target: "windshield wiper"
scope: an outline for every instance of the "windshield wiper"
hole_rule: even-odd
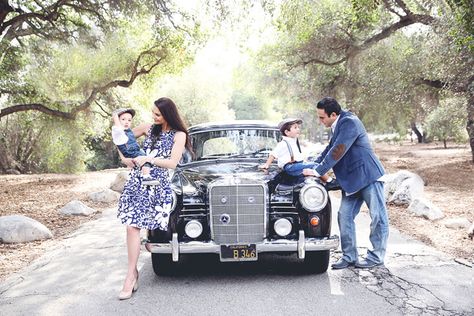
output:
[[[265,152],[269,152],[271,151],[266,148],[265,148],[252,152],[244,153],[240,153],[227,156],[224,157],[227,158],[232,158],[245,157],[249,156],[253,157],[257,155],[257,154],[261,154]]]

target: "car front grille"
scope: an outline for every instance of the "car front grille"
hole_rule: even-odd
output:
[[[266,218],[265,214],[266,208],[266,202],[265,187],[263,184],[221,183],[217,183],[209,187],[209,195],[212,239],[219,244],[228,244],[251,243],[261,242],[265,235],[266,226],[265,224]]]

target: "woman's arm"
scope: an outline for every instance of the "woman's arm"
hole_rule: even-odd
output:
[[[171,152],[171,157],[166,159],[159,158],[155,158],[144,156],[134,158],[134,162],[142,166],[146,162],[148,162],[159,167],[171,169],[175,169],[181,158],[185,148],[186,134],[183,132],[178,131],[174,137],[174,143]]]
[[[134,127],[132,130],[134,134],[135,137],[138,138],[142,136],[146,135],[151,126],[151,124],[147,123],[143,123],[138,126]]]

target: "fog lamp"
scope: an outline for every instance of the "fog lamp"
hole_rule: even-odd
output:
[[[291,231],[292,229],[292,225],[290,221],[288,219],[284,218],[281,218],[274,222],[274,229],[277,235],[284,237],[288,235]]]
[[[198,221],[196,220],[192,220],[188,222],[185,227],[185,231],[186,235],[192,238],[196,238],[200,236],[202,234],[203,230],[202,224]]]

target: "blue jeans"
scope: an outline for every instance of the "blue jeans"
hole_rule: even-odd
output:
[[[297,162],[293,163],[289,163],[284,166],[284,171],[291,176],[302,176],[302,173],[303,169],[313,169],[316,165],[316,163],[310,162]]]
[[[358,254],[356,242],[356,230],[354,220],[360,210],[362,203],[365,202],[368,206],[371,219],[370,230],[370,234],[369,238],[372,245],[373,250],[368,250],[366,259],[376,263],[383,263],[387,245],[387,241],[389,233],[389,222],[386,208],[384,195],[383,182],[378,181],[369,185],[352,195],[348,196],[343,195],[338,215],[338,221],[341,238],[341,246],[343,254],[342,259],[348,262],[357,262],[358,258]]]

